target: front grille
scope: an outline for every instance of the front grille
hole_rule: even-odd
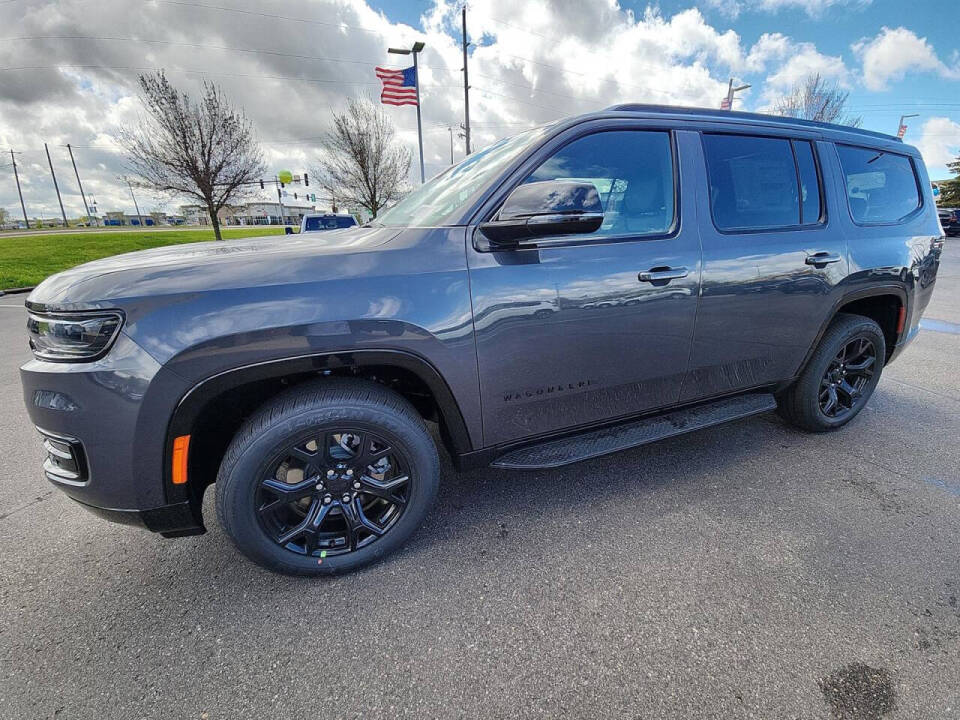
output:
[[[54,482],[72,485],[84,485],[89,480],[85,456],[81,442],[75,439],[37,428],[43,439],[43,445],[47,455],[42,467],[48,479]]]

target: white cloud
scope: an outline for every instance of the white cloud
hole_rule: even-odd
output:
[[[747,11],[774,13],[784,10],[801,10],[811,17],[819,17],[831,7],[862,8],[871,4],[872,0],[705,0],[704,4],[717,10],[729,17],[734,18]]]
[[[923,123],[920,138],[916,143],[923,156],[924,160],[932,179],[945,179],[948,175],[945,164],[955,161],[960,155],[960,124],[946,117],[931,117]]]
[[[901,80],[908,71],[933,72],[947,78],[955,79],[960,78],[960,66],[955,55],[952,68],[940,60],[935,51],[925,38],[921,38],[911,31],[903,27],[893,28],[883,27],[878,35],[869,40],[865,39],[853,44],[852,48],[862,61],[864,85],[870,90],[885,90],[890,80]]]

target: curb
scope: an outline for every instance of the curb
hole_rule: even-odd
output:
[[[35,288],[31,286],[31,287],[10,288],[6,289],[0,289],[0,296],[15,294],[26,293],[31,291]]]

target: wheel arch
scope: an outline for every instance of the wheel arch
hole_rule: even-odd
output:
[[[232,437],[248,415],[272,396],[290,386],[331,375],[363,378],[386,385],[408,399],[424,417],[438,422],[444,444],[454,457],[469,453],[474,447],[459,405],[448,384],[433,365],[420,355],[398,350],[354,350],[283,358],[230,369],[198,382],[181,398],[168,424],[164,447],[164,488],[169,502],[189,501],[198,518],[204,492],[214,480],[223,454]],[[172,481],[172,464],[174,439],[190,434],[187,483],[175,486]]]
[[[830,325],[839,313],[849,312],[874,319],[883,330],[887,345],[885,363],[889,363],[903,334],[902,327],[898,332],[899,309],[908,310],[908,292],[901,284],[885,284],[849,291],[840,297],[827,315],[795,376],[799,376],[808,363]]]

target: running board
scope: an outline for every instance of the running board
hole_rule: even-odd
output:
[[[520,469],[552,468],[642,445],[727,422],[774,410],[778,406],[772,394],[765,393],[746,395],[718,400],[713,402],[583,433],[509,451],[492,463],[492,467]]]

